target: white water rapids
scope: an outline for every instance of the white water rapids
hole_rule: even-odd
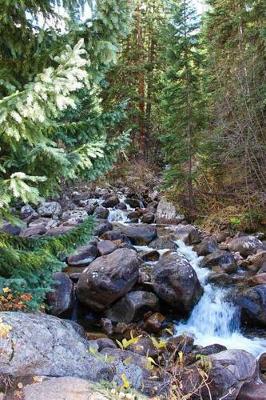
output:
[[[256,356],[266,351],[266,339],[254,337],[247,337],[242,334],[240,328],[240,313],[236,306],[228,301],[228,297],[229,291],[208,283],[207,280],[210,270],[199,266],[201,259],[193,249],[180,240],[176,242],[178,246],[177,252],[188,260],[195,271],[201,284],[204,289],[204,293],[198,303],[194,308],[189,318],[186,322],[176,323],[175,328],[175,334],[178,335],[186,333],[191,334],[195,337],[195,343],[199,345],[205,346],[213,344],[220,344],[225,346],[229,349],[243,349],[248,351]],[[109,209],[109,215],[108,220],[111,222],[119,222],[125,224],[129,222],[127,214],[134,209],[127,205],[127,210]],[[152,249],[147,246],[135,246],[136,250],[141,251],[146,251]],[[158,250],[161,256],[167,249]],[[123,201],[124,197],[119,200]],[[152,262],[153,265],[157,263]]]
[[[220,344],[225,346],[230,349],[243,349],[248,351],[256,356],[266,351],[266,339],[258,338],[249,338],[244,336],[240,330],[240,316],[239,311],[236,306],[229,302],[226,298],[228,291],[207,283],[207,278],[210,272],[208,269],[198,267],[201,259],[192,249],[181,241],[177,241],[178,248],[177,252],[185,257],[190,263],[194,269],[204,289],[204,293],[197,305],[194,308],[188,320],[183,323],[177,323],[175,329],[175,334],[178,335],[185,333],[191,333],[195,338],[195,343],[199,345],[205,346],[213,344]]]

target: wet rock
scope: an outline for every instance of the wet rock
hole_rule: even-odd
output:
[[[154,221],[155,217],[153,213],[152,212],[148,212],[146,213],[142,216],[141,221],[143,223],[152,224]]]
[[[77,295],[80,301],[95,311],[101,311],[105,309],[128,292],[130,291],[138,279],[138,270],[140,263],[140,261],[135,251],[125,248],[123,249],[118,249],[110,254],[100,257],[91,263],[89,267],[82,274],[79,280],[77,288]]]
[[[109,210],[106,208],[102,206],[98,206],[98,208],[97,206],[94,212],[94,216],[97,218],[102,219],[107,219],[109,214]]]
[[[57,377],[43,380],[41,377],[39,383],[37,379],[33,384],[27,385],[22,389],[22,395],[24,400],[94,400],[110,400],[109,391],[103,388],[99,388],[99,386],[93,385],[93,383],[83,379],[72,377]]]
[[[166,317],[160,313],[159,314],[158,312],[151,315],[146,319],[145,318],[144,326],[144,330],[148,332],[149,333],[158,333],[162,330],[164,321],[165,321]]]
[[[175,232],[176,239],[181,240],[186,244],[189,245],[196,244],[200,242],[200,236],[198,231],[196,227],[192,225],[186,225],[180,224],[175,228],[174,232]]]
[[[140,200],[136,198],[126,198],[125,201],[125,203],[129,205],[132,208],[141,208],[142,206],[142,204]]]
[[[112,208],[118,205],[119,203],[119,198],[115,195],[110,195],[110,196],[106,198],[104,202],[103,201],[102,206],[108,208]]]
[[[245,290],[242,294],[238,296],[236,300],[241,309],[241,314],[242,320],[247,322],[250,324],[258,324],[262,326],[266,327],[266,285],[265,284],[261,285],[258,285],[249,289]]]
[[[156,213],[155,218],[156,223],[161,224],[177,224],[181,222],[185,219],[184,215],[178,213],[175,206],[169,201],[164,197],[163,196],[159,202]]]
[[[148,250],[140,253],[140,257],[141,257],[143,261],[158,261],[160,257],[160,253],[158,251],[154,250]]]
[[[63,212],[62,216],[62,220],[67,222],[70,225],[75,225],[83,222],[88,218],[88,214],[86,210],[82,209],[74,209],[76,210],[71,210]]]
[[[236,400],[240,390],[244,383],[253,380],[257,372],[257,365],[256,358],[249,353],[243,350],[227,350],[209,356],[211,363],[211,367],[208,378],[209,383],[208,384],[213,400],[218,400],[222,398],[226,400]],[[208,394],[207,387],[203,392],[207,397]]]
[[[138,222],[138,220],[141,215],[142,214],[138,211],[136,210],[134,211],[133,211],[129,213],[128,212],[127,218],[132,221],[135,220],[137,220]]]
[[[98,250],[96,245],[95,244],[91,244],[89,243],[88,245],[82,246],[77,249],[74,254],[70,255],[67,259],[68,266],[69,265],[75,267],[84,267],[88,265],[93,261],[94,261],[98,254]]]
[[[242,387],[237,398],[237,400],[265,400],[266,398],[266,384],[260,383],[245,383]]]
[[[113,375],[109,365],[88,353],[88,344],[86,340],[79,335],[71,323],[53,316],[41,313],[35,314],[16,312],[1,312],[0,316],[3,323],[10,327],[9,333],[0,339],[0,374],[4,374],[16,377],[20,377],[33,375],[50,376],[72,376],[81,377],[97,381],[104,379],[111,380]]]
[[[237,265],[234,258],[233,254],[224,250],[218,250],[204,257],[200,264],[201,267],[213,269],[217,268],[219,270],[215,272],[223,271],[227,273],[231,273],[236,272],[237,268]]]
[[[58,316],[63,313],[69,310],[73,304],[73,284],[70,278],[65,273],[61,272],[56,272],[53,276],[54,283],[52,287],[53,290],[47,294],[46,299],[49,313],[53,315]]]
[[[105,255],[112,253],[116,248],[117,250],[117,246],[113,241],[107,240],[103,240],[99,242],[98,242],[97,246],[99,254],[102,256]]]
[[[213,345],[209,345],[202,348],[197,352],[202,355],[208,356],[212,354],[216,354],[223,351],[225,351],[228,349],[224,346],[219,344],[211,344]]]
[[[215,239],[211,238],[204,238],[200,243],[194,246],[193,250],[196,251],[199,256],[205,256],[218,250],[218,247],[217,242]]]
[[[176,238],[173,234],[169,234],[167,235],[159,236],[159,237],[152,241],[149,245],[149,247],[160,250],[163,249],[168,249],[174,251],[176,251],[177,247],[178,247],[176,243],[175,242]]]
[[[250,236],[242,236],[233,238],[228,244],[228,248],[229,250],[234,252],[238,252],[243,256],[248,256],[252,254],[255,254],[259,249],[263,249],[263,244],[259,239],[254,236],[248,235]]]
[[[116,205],[116,208],[120,210],[127,210],[127,207],[125,203],[121,202],[120,203]]]
[[[133,245],[146,245],[156,238],[157,234],[156,227],[149,225],[138,225],[140,224],[132,225],[134,224],[128,225],[124,225],[118,223],[114,224],[113,225],[114,230],[117,230],[126,236],[130,241]]]
[[[203,290],[200,284],[195,271],[186,259],[176,254],[168,254],[163,256],[152,270],[152,282],[155,293],[164,301],[174,309],[178,310],[180,313],[185,314],[191,311],[200,298],[203,292]]]
[[[38,208],[38,214],[43,217],[57,217],[62,214],[62,209],[61,205],[57,202],[56,201],[52,201],[50,202],[43,202]]]
[[[113,321],[118,322],[124,322],[128,323],[134,321],[138,321],[142,319],[145,314],[149,311],[156,311],[159,306],[159,302],[158,297],[154,294],[150,292],[142,291],[135,291],[128,293],[121,299],[112,306],[107,312],[107,318]]]

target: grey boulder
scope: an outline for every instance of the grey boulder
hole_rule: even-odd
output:
[[[198,279],[195,271],[186,259],[176,254],[167,254],[162,257],[152,270],[152,283],[155,293],[164,301],[174,309],[178,310],[181,314],[186,314],[190,312],[194,306],[199,300],[203,292],[203,290]]]
[[[85,378],[97,381],[104,379],[112,379],[112,372],[109,366],[101,360],[88,353],[88,342],[77,331],[74,325],[64,320],[41,313],[34,314],[18,312],[0,312],[1,324],[5,325],[7,332],[0,340],[0,374],[16,377],[20,377],[33,375],[48,376],[73,376]]]
[[[96,311],[102,311],[130,291],[137,281],[138,281],[140,260],[134,250],[122,248],[114,251],[110,254],[102,256],[93,261],[87,269],[81,274],[77,287],[77,295],[81,303],[86,305]]]

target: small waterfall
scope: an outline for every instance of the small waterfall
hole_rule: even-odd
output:
[[[127,211],[122,210],[113,208],[115,209],[109,209],[109,213],[108,220],[110,222],[117,222],[126,223],[128,220],[127,215]]]
[[[188,260],[194,269],[204,289],[204,293],[197,305],[194,308],[188,320],[184,323],[178,323],[175,328],[175,334],[178,335],[185,333],[191,333],[195,338],[195,343],[204,346],[217,343],[224,345],[228,348],[237,349],[244,349],[256,355],[258,355],[265,351],[266,347],[266,340],[258,338],[248,338],[243,335],[240,330],[240,314],[238,308],[227,300],[230,294],[229,290],[223,289],[206,282],[208,276],[211,272],[206,268],[200,268],[199,265],[202,257],[198,257],[197,253],[190,247],[186,245],[181,241],[177,241],[178,248],[177,252]]]

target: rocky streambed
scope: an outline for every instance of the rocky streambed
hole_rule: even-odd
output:
[[[94,237],[67,257],[65,270],[54,275],[54,290],[47,295],[47,313],[0,312],[0,373],[2,389],[7,393],[5,399],[76,399],[134,398],[133,389],[147,396],[160,396],[167,399],[198,399],[255,400],[266,399],[266,385],[263,380],[266,369],[266,246],[261,236],[240,234],[233,236],[225,231],[213,236],[185,222],[184,216],[176,211],[174,206],[154,192],[137,194],[128,189],[98,188],[92,190],[75,191],[60,201],[45,202],[36,209],[24,205],[20,212],[26,228],[16,230],[7,223],[2,229],[24,237],[55,236],[68,231],[91,215],[96,217]],[[107,382],[99,389],[90,382]]]

